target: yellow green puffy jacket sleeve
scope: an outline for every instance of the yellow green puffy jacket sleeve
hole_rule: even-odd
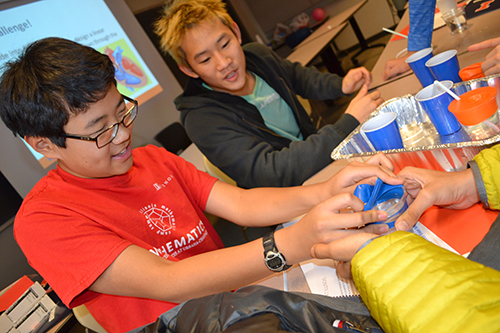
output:
[[[487,196],[489,207],[493,209],[500,209],[500,173],[497,171],[500,170],[500,143],[491,148],[485,149],[475,156],[474,160],[477,164],[483,181]]]
[[[447,332],[500,332],[500,272],[462,257],[439,247],[412,233],[399,231],[377,238],[358,252],[352,260],[352,272],[355,283],[372,316],[386,332]]]

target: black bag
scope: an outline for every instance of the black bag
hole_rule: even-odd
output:
[[[249,286],[240,289],[235,292],[226,292],[191,300],[183,303],[161,315],[155,323],[132,331],[136,333],[155,333],[222,332],[226,333],[245,332],[257,332],[261,333],[278,332],[382,332],[379,326],[370,315],[368,310],[359,299],[340,298],[297,292],[288,292],[261,286]]]

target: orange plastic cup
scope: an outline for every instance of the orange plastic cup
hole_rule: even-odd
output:
[[[481,78],[485,76],[483,73],[481,68],[482,62],[479,62],[466,67],[460,70],[459,73],[460,78],[464,81],[469,81],[469,80]]]
[[[459,100],[453,100],[447,109],[454,114],[460,123],[466,126],[472,126],[480,123],[489,118],[497,111],[498,107],[496,99],[497,89],[493,87],[482,87],[467,92],[461,95]]]

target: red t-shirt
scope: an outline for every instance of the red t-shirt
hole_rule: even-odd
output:
[[[96,320],[109,332],[125,332],[152,322],[162,313],[172,308],[176,304],[157,300],[100,294],[86,290],[106,269],[127,246],[134,244],[168,260],[180,260],[197,254],[222,248],[223,244],[203,212],[211,190],[216,180],[207,174],[199,171],[191,164],[161,148],[150,146],[133,150],[134,165],[126,174],[102,179],[85,179],[73,176],[58,168],[39,181],[25,199],[16,217],[14,231],[16,239],[31,264],[48,282],[65,304],[72,307],[85,303]]]

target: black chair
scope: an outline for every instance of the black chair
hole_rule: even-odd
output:
[[[179,122],[175,122],[170,125],[157,134],[154,138],[157,141],[166,149],[174,154],[179,155],[183,151],[192,143],[187,134],[183,126]]]

